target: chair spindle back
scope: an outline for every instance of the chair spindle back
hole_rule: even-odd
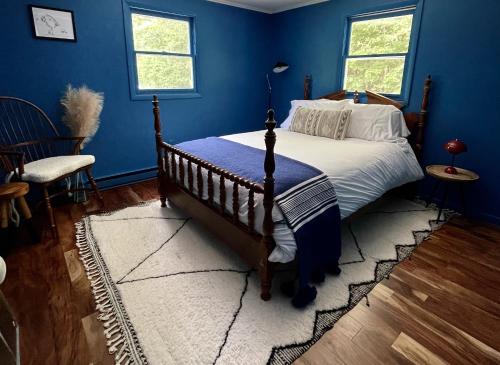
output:
[[[59,136],[59,133],[54,125],[45,112],[31,102],[19,98],[4,96],[0,96],[0,149],[5,149],[24,153],[24,159],[26,163],[56,155],[54,149],[51,143],[46,143],[47,139]],[[4,159],[4,167],[9,171],[9,163]]]

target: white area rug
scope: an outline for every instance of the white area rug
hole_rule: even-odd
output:
[[[110,352],[114,354],[117,364],[289,364],[301,355],[388,274],[396,264],[405,258],[437,227],[435,210],[410,201],[386,199],[373,206],[363,214],[344,224],[343,240],[342,273],[339,277],[329,277],[318,289],[318,296],[314,304],[304,310],[296,310],[279,291],[280,274],[274,281],[273,298],[268,303],[260,300],[258,275],[206,230],[175,208],[161,208],[158,201],[104,215],[87,217],[77,224],[77,242],[82,260],[87,271],[106,332]]]

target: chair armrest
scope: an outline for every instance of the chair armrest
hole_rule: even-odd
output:
[[[24,153],[22,152],[7,150],[0,150],[0,157],[7,157],[7,159],[2,158],[3,161],[8,163],[6,167],[15,173],[16,173],[16,167],[17,169],[17,173],[19,177],[24,173]],[[15,158],[16,162],[16,164],[12,164],[11,160],[9,157]]]

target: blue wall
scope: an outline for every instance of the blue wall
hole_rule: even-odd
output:
[[[303,75],[312,73],[314,80],[313,97],[339,88],[339,68],[346,16],[383,6],[399,4],[398,0],[336,0],[271,16],[200,0],[137,0],[154,9],[196,16],[199,90],[203,98],[193,99],[161,100],[162,114],[166,129],[165,137],[170,143],[206,136],[260,129],[265,118],[267,95],[264,75],[278,58],[292,65],[287,72],[273,76],[275,103],[280,121],[285,117],[291,99],[302,98]],[[131,101],[129,90],[122,6],[121,0],[84,1],[43,0],[39,5],[74,9],[78,43],[39,40],[33,39],[27,5],[31,1],[1,0],[0,5],[0,21],[4,29],[0,33],[0,94],[13,95],[31,100],[42,107],[58,123],[61,113],[58,101],[67,83],[75,85],[87,84],[91,88],[105,93],[106,100],[99,132],[86,150],[98,156],[94,175],[102,177],[154,166],[155,162],[150,101]],[[449,156],[440,148],[444,142],[453,138],[462,138],[469,146],[469,152],[458,157],[458,165],[478,171],[482,179],[468,191],[469,204],[476,216],[500,223],[499,169],[494,147],[500,135],[500,122],[497,108],[500,103],[500,28],[498,24],[500,0],[485,0],[478,4],[471,0],[426,0],[424,6],[410,100],[410,109],[417,109],[421,99],[422,83],[427,74],[432,74],[434,79],[425,147],[424,163],[446,163]]]
[[[424,5],[410,99],[410,110],[418,110],[422,95],[422,84],[426,75],[431,74],[434,79],[424,151],[424,164],[448,163],[450,157],[441,147],[444,142],[454,138],[463,139],[468,145],[470,151],[457,157],[458,165],[480,173],[481,180],[467,191],[469,208],[474,215],[500,224],[500,173],[497,148],[500,135],[500,119],[498,109],[500,102],[500,31],[499,24],[500,0],[485,0],[478,3],[471,0],[426,0]],[[280,121],[286,116],[291,99],[303,98],[303,76],[311,73],[313,77],[313,98],[341,88],[339,69],[346,17],[382,6],[390,6],[401,2],[388,0],[336,0],[282,13],[273,17],[275,58],[284,60],[291,65],[290,69],[275,79],[276,104]],[[428,192],[431,182],[426,179],[421,188]]]
[[[122,4],[122,0],[85,1],[46,0],[33,2],[40,5],[74,10],[78,41],[75,43],[34,39],[27,7],[33,1],[1,0],[0,5],[0,21],[5,31],[0,32],[0,95],[18,96],[32,101],[46,111],[57,124],[62,112],[58,103],[67,83],[78,86],[84,84],[95,90],[104,92],[105,98],[101,126],[95,138],[83,152],[96,154],[97,160],[94,170],[96,178],[155,166],[154,134],[150,101],[132,101],[130,97]],[[198,64],[197,71],[198,89],[203,97],[194,99],[160,100],[165,129],[164,138],[170,143],[207,136],[225,134],[261,128],[265,119],[267,102],[265,74],[273,65],[268,51],[270,47],[269,15],[199,0],[137,0],[148,8],[196,16]]]

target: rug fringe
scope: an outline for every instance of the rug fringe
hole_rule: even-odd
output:
[[[124,331],[121,324],[118,320],[118,314],[115,310],[113,305],[112,298],[108,293],[108,289],[104,278],[94,257],[94,253],[88,241],[86,229],[86,218],[75,224],[76,232],[76,245],[79,250],[79,255],[88,277],[96,303],[96,309],[99,313],[97,319],[103,323],[104,329],[104,334],[107,340],[107,345],[109,353],[114,356],[115,365],[129,365],[135,363],[131,355],[129,345],[125,339]]]

